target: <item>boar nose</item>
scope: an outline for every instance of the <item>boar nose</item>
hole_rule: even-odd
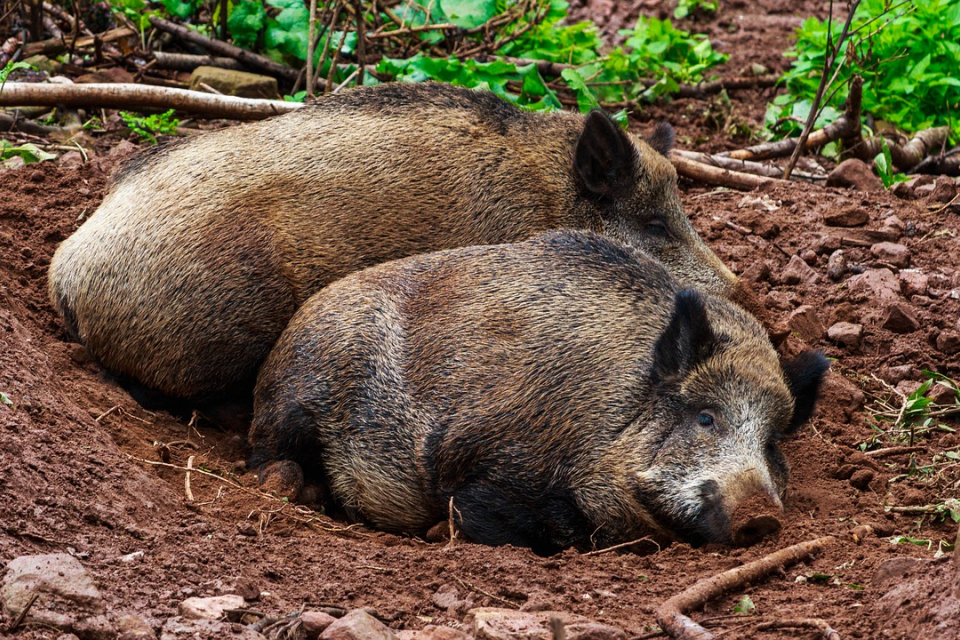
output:
[[[749,472],[753,475],[755,491],[737,502],[731,515],[731,530],[733,544],[737,546],[750,546],[779,531],[782,526],[775,514],[784,510],[778,490],[769,475],[764,470],[754,469]]]

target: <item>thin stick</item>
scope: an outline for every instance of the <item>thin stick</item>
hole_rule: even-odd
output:
[[[188,457],[186,465],[186,470],[184,484],[185,482],[185,491],[187,500],[191,503],[195,502],[194,496],[191,487],[191,472],[193,469],[193,463],[195,456],[192,455]]]
[[[584,557],[600,555],[624,548],[643,542],[652,542],[657,548],[658,553],[661,549],[659,544],[649,536],[643,536],[645,537],[633,541],[622,543],[609,547],[584,553],[582,554]]]
[[[306,86],[307,94],[310,98],[314,98],[313,71],[313,63],[316,43],[315,38],[317,14],[316,16],[317,6],[317,0],[310,0],[309,15],[309,24],[308,47],[306,66]]]
[[[896,446],[864,452],[865,456],[873,458],[879,458],[900,455],[917,452],[926,451],[926,447],[916,446],[912,447],[902,446]]]
[[[831,79],[830,72],[842,48],[853,19],[861,0],[853,0],[839,38],[831,50],[825,57],[823,73],[806,123],[795,148],[784,170],[783,179],[788,179],[800,156],[810,135],[820,110],[820,103],[828,84]],[[831,45],[832,33],[831,27],[828,23],[827,35],[828,39],[827,46]],[[830,7],[831,20],[833,11],[833,1],[831,0]]]
[[[728,591],[756,581],[781,568],[794,564],[815,553],[836,540],[833,536],[827,536],[788,547],[758,560],[699,581],[681,593],[672,597],[659,607],[656,613],[658,623],[671,637],[683,640],[712,640],[715,636],[691,619],[686,614],[701,607],[710,600]]]
[[[9,629],[10,632],[14,631],[22,624],[28,613],[40,595],[40,591],[34,591],[24,607],[12,624]]]

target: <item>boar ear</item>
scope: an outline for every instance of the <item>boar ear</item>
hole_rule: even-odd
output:
[[[673,148],[675,141],[675,130],[669,123],[661,122],[654,129],[645,139],[648,145],[663,156],[668,156]]]
[[[785,431],[785,435],[793,435],[798,429],[802,425],[810,419],[816,402],[823,377],[829,366],[829,362],[820,351],[807,351],[790,360],[783,361],[782,365],[789,388],[794,398],[795,406],[793,415],[790,423]]]
[[[607,114],[600,110],[594,110],[587,115],[583,131],[577,143],[575,158],[575,170],[587,191],[595,195],[608,196],[617,189],[626,185],[635,172],[636,162],[635,147],[624,130]]]
[[[657,340],[654,350],[653,376],[656,381],[666,381],[678,379],[687,373],[706,357],[715,342],[715,336],[710,325],[703,300],[694,289],[683,289],[675,295],[673,311],[669,324]]]

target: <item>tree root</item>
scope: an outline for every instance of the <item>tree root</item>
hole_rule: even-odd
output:
[[[783,549],[758,560],[700,581],[681,593],[672,597],[660,606],[655,614],[660,627],[672,637],[681,640],[713,640],[715,636],[691,619],[686,614],[701,607],[708,601],[728,591],[745,585],[760,579],[781,567],[792,565],[817,552],[827,545],[835,541],[834,536],[826,536]]]

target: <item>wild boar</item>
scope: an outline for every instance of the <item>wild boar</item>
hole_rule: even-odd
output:
[[[492,545],[513,544],[549,554],[565,547],[614,544],[650,535],[659,540],[680,539],[694,544],[730,541],[731,515],[739,504],[760,491],[780,505],[789,470],[777,444],[810,418],[827,363],[821,353],[808,352],[782,364],[758,321],[730,301],[685,288],[659,262],[619,242],[590,232],[559,230],[516,244],[464,248],[408,258],[354,273],[316,294],[298,311],[262,367],[254,395],[250,467],[262,469],[275,460],[298,463],[309,480],[327,488],[335,504],[351,518],[385,530],[418,535],[447,516],[451,497],[457,522],[469,540]]]
[[[252,388],[255,372],[296,309],[314,292],[353,271],[405,256],[463,246],[521,241],[549,229],[572,228],[598,231],[650,252],[684,283],[726,296],[737,280],[696,234],[681,208],[674,169],[664,155],[672,144],[672,128],[660,126],[647,143],[625,132],[604,113],[526,113],[489,93],[435,84],[388,84],[342,92],[284,116],[212,132],[137,155],[119,169],[100,208],[56,251],[49,273],[50,294],[68,329],[107,369],[171,396],[196,399]]]

